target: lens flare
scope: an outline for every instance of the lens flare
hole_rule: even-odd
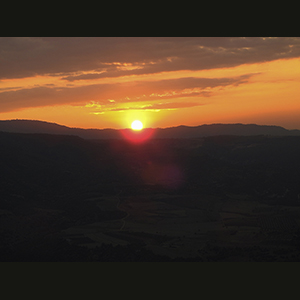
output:
[[[133,130],[128,128],[120,131],[123,137],[130,142],[136,144],[142,143],[148,140],[152,137],[154,133],[154,129],[150,128],[146,128],[142,130]]]

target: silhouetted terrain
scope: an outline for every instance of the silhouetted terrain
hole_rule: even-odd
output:
[[[259,135],[249,136],[226,135],[191,138],[152,139],[136,145],[124,139],[110,139],[88,140],[73,135],[33,134],[0,132],[0,261],[300,261],[300,230],[300,137]]]
[[[261,135],[284,136],[300,136],[300,130],[288,130],[279,126],[273,126],[250,124],[213,124],[209,125],[202,125],[193,127],[187,126],[181,126],[166,128],[159,128],[155,129],[152,138],[195,138],[208,136],[225,135],[239,135],[244,136]],[[68,135],[75,135],[87,139],[123,139],[122,132],[125,130],[107,129],[91,129],[71,128],[53,123],[31,120],[8,120],[4,121],[0,121],[0,131],[22,133],[42,133]]]

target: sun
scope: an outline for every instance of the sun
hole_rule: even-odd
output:
[[[143,125],[141,121],[137,120],[133,121],[131,124],[131,128],[134,130],[141,130],[143,129]]]

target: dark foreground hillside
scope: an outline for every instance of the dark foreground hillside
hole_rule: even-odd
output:
[[[300,255],[300,137],[294,136],[279,137],[261,136],[219,136],[194,139],[154,139],[138,144],[132,144],[124,140],[100,140],[88,141],[75,136],[36,134],[0,133],[0,261],[300,261]]]

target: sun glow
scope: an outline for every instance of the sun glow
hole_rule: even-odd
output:
[[[143,125],[141,121],[137,120],[133,121],[131,124],[131,128],[134,130],[141,130],[143,129]]]

